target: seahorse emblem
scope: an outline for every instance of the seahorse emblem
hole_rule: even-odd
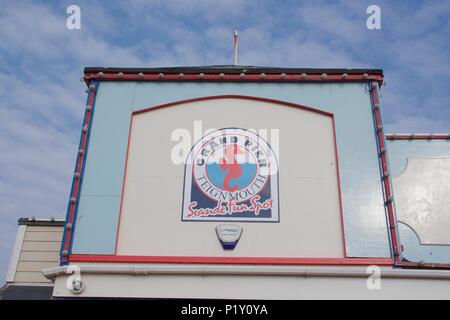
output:
[[[223,186],[225,190],[229,192],[235,192],[238,188],[238,184],[234,184],[233,186],[230,186],[230,180],[238,178],[242,175],[242,168],[240,164],[236,161],[236,155],[244,153],[240,149],[237,144],[233,144],[225,147],[225,158],[220,158],[220,169],[227,172],[223,182]]]

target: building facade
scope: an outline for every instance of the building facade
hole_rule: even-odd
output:
[[[84,79],[88,87],[87,102],[60,253],[60,265],[45,269],[43,275],[55,282],[53,297],[58,298],[235,298],[252,299],[353,298],[441,298],[450,296],[450,277],[449,200],[450,144],[449,135],[385,135],[379,98],[383,79],[383,70],[361,69],[311,69],[232,66],[156,68],[86,68]],[[382,287],[372,288],[369,281],[382,278]]]

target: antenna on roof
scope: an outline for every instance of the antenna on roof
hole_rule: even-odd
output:
[[[234,33],[234,65],[237,65],[238,63],[238,58],[237,54],[238,48],[238,30],[235,30]]]

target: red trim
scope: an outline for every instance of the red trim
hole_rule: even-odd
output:
[[[427,134],[429,135],[423,134],[387,134],[386,137],[387,140],[450,140],[450,134]]]
[[[344,252],[344,257],[347,257],[343,211],[342,198],[340,179],[339,164],[334,115],[331,113],[305,106],[289,102],[272,99],[258,97],[238,95],[220,95],[216,96],[209,96],[183,100],[168,103],[142,109],[132,112],[126,157],[125,170],[122,189],[122,193],[115,247],[115,255],[111,256],[97,255],[71,255],[71,261],[77,257],[84,259],[91,257],[94,259],[106,257],[113,259],[117,262],[128,262],[120,259],[146,260],[142,262],[156,262],[163,260],[168,263],[172,262],[181,263],[223,263],[250,264],[254,263],[265,264],[310,264],[315,261],[320,264],[329,265],[331,261],[343,261],[342,265],[349,261],[356,262],[355,258],[348,261],[344,258],[329,259],[311,258],[306,259],[302,258],[252,258],[244,257],[234,258],[212,257],[144,257],[140,256],[136,257],[123,256],[117,255],[119,237],[123,204],[123,199],[125,188],[126,176],[132,129],[133,116],[138,114],[187,103],[217,99],[225,99],[230,98],[252,100],[267,102],[296,108],[316,113],[330,117],[332,119],[333,131],[333,136],[335,152],[338,187],[340,212],[342,233]],[[369,259],[370,261],[374,260],[379,261],[380,259]],[[392,261],[390,260],[389,265],[392,265]]]
[[[336,162],[337,180],[338,186],[339,204],[340,208],[341,224],[343,243],[344,255],[347,259],[347,252],[345,234],[345,228],[343,210],[341,184],[339,166],[339,160],[337,143],[336,130],[335,120],[334,115],[332,119],[333,127],[333,133],[334,145]]]
[[[400,263],[400,257],[399,244],[396,225],[396,221],[394,205],[392,201],[393,197],[389,168],[387,159],[386,150],[385,137],[383,131],[383,124],[381,116],[378,94],[377,83],[372,81],[372,96],[374,107],[376,125],[377,135],[376,135],[379,143],[380,153],[380,160],[382,168],[383,176],[383,180],[387,210],[388,210],[389,229],[391,237],[392,247],[394,253],[394,257],[396,264]]]
[[[332,113],[305,106],[294,103],[274,99],[258,97],[253,96],[237,95],[230,94],[228,95],[223,95],[207,96],[176,101],[168,103],[155,106],[149,107],[134,111],[131,113],[134,115],[167,107],[183,104],[208,100],[219,99],[239,99],[259,101],[278,104],[291,107],[297,108],[308,111],[309,111],[331,117],[335,117]]]
[[[238,81],[243,82],[247,81],[270,82],[276,81],[285,82],[345,82],[376,81],[381,83],[383,80],[383,76],[376,74],[347,74],[344,78],[344,74],[339,74],[333,73],[327,74],[324,78],[322,73],[308,74],[305,77],[300,74],[246,74],[231,74],[227,73],[223,74],[219,73],[209,74],[211,73],[204,74],[200,73],[192,74],[180,74],[168,73],[164,74],[154,73],[127,73],[123,74],[107,72],[95,73],[85,73],[84,79],[88,84],[93,79],[107,81],[207,81]]]
[[[74,229],[73,223],[77,201],[73,202],[72,203],[71,198],[78,199],[78,193],[79,193],[81,178],[82,180],[81,174],[85,157],[87,140],[88,136],[89,128],[91,121],[91,117],[93,110],[93,104],[95,96],[96,85],[94,83],[89,89],[89,96],[87,104],[90,108],[86,108],[85,115],[85,119],[82,128],[82,136],[80,145],[79,149],[83,150],[83,155],[78,152],[77,159],[76,168],[76,172],[80,174],[79,178],[74,177],[74,184],[70,196],[69,203],[70,209],[68,218],[66,222],[67,224],[71,224],[73,226],[70,228],[66,228],[63,251],[69,251],[73,227]],[[67,260],[67,257],[63,257],[61,258]]]
[[[115,249],[114,253],[117,255],[118,242],[120,229],[121,217],[122,215],[123,201],[125,189],[127,169],[128,164],[129,152],[131,140],[131,135],[133,124],[133,114],[131,117],[129,132],[127,148],[125,164],[123,180],[122,191],[120,204],[120,208],[118,222],[116,234]]]
[[[71,257],[71,262],[127,263],[169,263],[192,264],[245,264],[268,265],[348,265],[357,266],[380,265],[393,266],[393,259],[364,258],[303,258],[271,257],[212,257],[190,256],[131,256],[109,255],[96,255],[74,254]]]

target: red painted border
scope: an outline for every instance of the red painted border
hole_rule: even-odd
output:
[[[238,99],[258,101],[272,103],[296,108],[320,114],[330,117],[335,117],[332,113],[310,107],[305,106],[285,101],[267,98],[253,96],[239,95],[227,94],[229,95],[223,95],[207,96],[176,101],[168,103],[150,107],[145,108],[138,110],[132,112],[132,115],[136,115],[142,113],[168,107],[194,102],[217,99]]]
[[[79,176],[73,178],[73,185],[69,200],[69,212],[66,223],[72,226],[69,228],[65,228],[64,240],[62,248],[63,249],[62,253],[66,253],[68,256],[62,255],[60,260],[63,262],[67,261],[68,257],[71,240],[74,227],[73,223],[78,199],[79,191],[81,187],[82,174],[82,170],[86,154],[86,148],[89,130],[90,130],[91,121],[97,84],[93,84],[89,86],[87,106],[85,111],[85,115],[81,135],[81,140],[77,156],[75,172],[79,174]],[[82,154],[79,150],[83,150]]]
[[[332,115],[333,131],[334,149],[335,153],[336,163],[336,167],[338,188],[339,202],[340,209],[341,227],[343,240],[344,256],[344,257],[348,258],[347,252],[347,248],[345,236],[345,224],[343,210],[341,183],[340,174],[339,167],[340,169],[339,160],[337,142],[336,130],[335,119]]]
[[[87,262],[110,263],[166,263],[189,264],[234,264],[239,265],[243,264],[262,265],[344,265],[359,266],[380,265],[393,266],[393,259],[369,258],[298,258],[276,257],[223,257],[189,256],[132,256],[110,255],[97,255],[75,254],[71,256],[71,262]]]
[[[399,239],[397,233],[397,221],[395,215],[395,208],[394,208],[392,187],[386,149],[385,138],[383,131],[383,124],[381,116],[380,107],[378,96],[378,88],[376,82],[372,82],[371,87],[371,91],[375,116],[375,121],[377,133],[376,134],[379,146],[379,154],[383,175],[383,180],[385,196],[385,202],[388,212],[389,230],[391,238],[392,249],[394,254],[394,259],[397,265],[401,262],[399,246]]]
[[[386,137],[387,140],[450,140],[450,134],[387,134]]]
[[[127,147],[125,164],[123,180],[122,189],[122,191],[120,203],[119,216],[117,228],[116,235],[115,247],[114,254],[117,255],[118,240],[119,238],[120,226],[122,214],[123,202],[124,194],[125,190],[126,176],[128,164],[129,152],[131,140],[131,135],[133,124],[133,114],[132,114],[130,123],[128,139]]]
[[[344,221],[342,199],[342,195],[340,181],[339,162],[336,135],[336,131],[334,115],[331,113],[305,106],[285,101],[259,97],[238,95],[216,95],[182,100],[145,108],[132,112],[130,125],[122,191],[120,209],[114,255],[71,255],[71,261],[77,261],[76,258],[89,259],[99,262],[95,259],[112,259],[116,262],[154,262],[160,261],[170,263],[217,263],[240,264],[251,264],[255,263],[266,264],[309,264],[312,262],[325,265],[341,261],[341,264],[350,264],[355,263],[356,259],[336,258],[327,259],[323,258],[255,258],[241,257],[237,258],[227,257],[183,257],[135,256],[122,256],[117,254],[118,245],[122,213],[123,199],[125,189],[128,158],[131,138],[133,119],[134,115],[178,105],[200,101],[231,98],[258,101],[272,103],[300,109],[330,117],[332,119],[334,144],[338,185],[339,201],[341,224],[343,241],[344,257],[347,257]],[[360,259],[357,261],[372,261],[373,259]],[[389,266],[394,263],[389,259],[380,259],[386,261],[389,260]],[[381,260],[375,259],[377,261]]]
[[[349,82],[376,81],[381,84],[383,80],[383,76],[376,74],[358,73],[360,74],[330,73],[312,73],[308,74],[280,73],[255,74],[247,73],[236,74],[224,73],[191,73],[187,74],[179,73],[124,73],[102,72],[94,73],[90,72],[85,74],[84,79],[87,84],[93,79],[105,81],[203,81],[207,82],[216,81],[236,81],[243,82],[247,81],[270,82],[334,82]]]

